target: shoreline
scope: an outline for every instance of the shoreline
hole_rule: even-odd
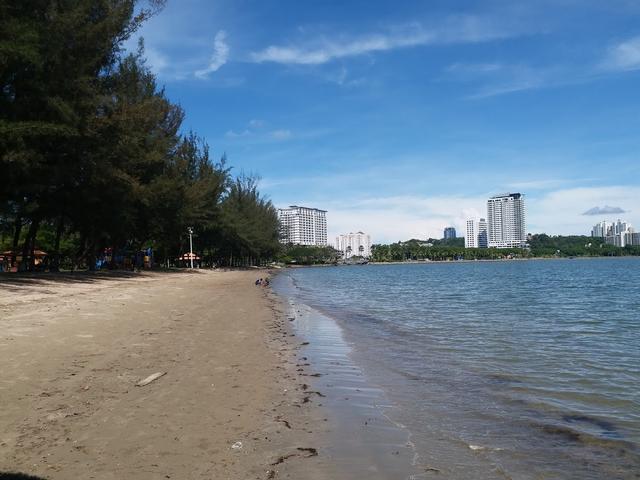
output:
[[[456,260],[423,260],[401,261],[378,262],[370,261],[365,264],[315,264],[303,265],[299,264],[285,265],[280,269],[295,269],[321,267],[325,268],[332,267],[360,267],[370,265],[411,265],[415,264],[419,265],[428,264],[448,264],[471,263],[503,263],[507,262],[540,261],[573,260],[619,259],[640,258],[631,254],[626,256],[587,256],[565,257],[535,257],[523,258],[501,259]]]
[[[394,409],[383,389],[371,381],[358,363],[354,361],[352,346],[345,339],[343,329],[335,319],[307,305],[294,296],[295,287],[288,275],[278,275],[272,284],[274,290],[289,306],[288,320],[297,334],[307,343],[300,352],[302,362],[314,372],[308,376],[309,401],[317,403],[318,410],[324,417],[327,427],[316,439],[320,448],[321,454],[317,461],[319,470],[328,478],[337,478],[347,480],[358,480],[365,476],[371,480],[385,480],[391,478],[416,480],[424,478],[425,472],[437,470],[420,461],[414,449],[410,430],[405,426],[393,421],[388,414]],[[303,470],[297,478],[308,478]]]
[[[51,480],[71,478],[121,479],[192,478],[297,478],[294,472],[304,472],[306,478],[319,479],[317,440],[325,425],[316,404],[305,401],[304,375],[310,374],[297,360],[301,345],[286,319],[277,295],[254,285],[255,276],[266,276],[266,270],[217,272],[204,271],[91,276],[0,277],[0,360],[4,368],[0,381],[0,397],[4,406],[0,416],[0,472],[20,472]],[[163,375],[145,386],[135,386],[139,381],[157,372]]]
[[[426,269],[403,271],[404,278],[391,269],[378,272],[353,269],[341,272],[322,269],[288,273],[296,292],[295,298],[302,316],[328,317],[341,328],[344,340],[351,348],[350,359],[366,376],[368,386],[379,386],[391,401],[386,407],[392,422],[406,426],[416,454],[413,464],[422,470],[408,478],[430,478],[435,475],[444,475],[448,478],[533,478],[550,471],[559,478],[590,478],[591,473],[600,477],[631,478],[638,461],[638,425],[628,418],[632,411],[610,412],[603,397],[611,391],[596,377],[576,380],[586,387],[584,395],[568,396],[561,386],[578,377],[562,371],[556,373],[560,387],[556,391],[535,373],[548,371],[536,364],[537,350],[533,349],[526,363],[517,368],[506,367],[505,358],[488,357],[473,345],[492,328],[473,314],[472,300],[454,304],[470,313],[458,319],[448,300],[450,283],[457,283],[454,270]],[[481,271],[467,265],[464,271],[470,274],[464,287],[453,288],[457,299],[464,299],[486,272],[509,271],[514,278],[518,272],[533,270],[532,287],[538,278],[554,278],[566,270],[567,290],[574,288],[599,293],[598,281],[577,281],[591,271],[619,271],[638,262],[627,259],[627,263],[596,261],[593,265],[540,263],[534,268],[521,264],[516,270],[499,264]],[[531,338],[519,333],[526,341],[534,343],[538,335],[545,339],[547,328],[538,330],[537,320],[555,322],[555,317],[539,317],[534,300],[523,304],[518,321],[524,325],[522,332],[535,332]],[[572,332],[563,337],[570,353],[572,333],[589,342],[606,327],[590,322],[588,313],[580,331],[571,324],[559,327],[559,331]],[[411,305],[418,292],[433,291],[432,297],[407,312],[407,322],[393,322],[393,318],[402,314],[401,304]],[[426,317],[423,308],[436,302],[433,308],[439,321],[430,322],[431,330],[421,335],[419,319]],[[626,377],[620,376],[620,389],[613,397],[620,402],[634,392]],[[555,284],[550,283],[544,297],[551,300],[551,305],[571,305],[571,294],[564,294],[570,301],[565,302],[552,291]],[[382,292],[396,281],[408,292],[404,297]],[[461,332],[472,331],[459,337],[446,331],[452,321]],[[501,313],[510,332],[512,314],[506,307]],[[517,341],[497,338],[496,347],[513,346]],[[569,358],[585,359],[585,347]],[[627,345],[626,339],[618,332],[616,345]],[[332,375],[319,378],[335,386]],[[314,318],[311,327],[316,328],[323,318]],[[530,300],[539,298],[538,291],[531,290]],[[333,343],[329,341],[322,345],[330,353]],[[460,342],[449,344],[447,338],[459,338]],[[626,311],[619,321],[632,319]],[[349,290],[357,282],[365,288]],[[578,310],[587,309],[581,300]],[[488,366],[484,367],[483,358],[489,358]],[[628,356],[623,365],[630,369]],[[565,404],[554,402],[559,397]],[[552,352],[562,359],[564,354]],[[544,457],[544,466],[537,463]],[[547,397],[540,395],[542,387]]]

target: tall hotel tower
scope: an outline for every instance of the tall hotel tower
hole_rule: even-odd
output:
[[[508,193],[491,197],[487,202],[488,228],[488,246],[499,248],[516,248],[523,247],[526,243],[525,210],[524,199],[524,195],[517,193]]]
[[[479,221],[472,220],[467,220],[466,227],[465,248],[488,248],[487,225],[487,221],[482,217]]]
[[[278,209],[278,218],[280,222],[281,236],[281,243],[301,245],[322,246],[327,246],[327,234],[326,211],[313,208],[294,206],[288,208]]]

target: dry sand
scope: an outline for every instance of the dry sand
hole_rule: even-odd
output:
[[[296,352],[301,342],[290,331],[279,304],[267,289],[254,286],[253,281],[266,273],[255,271],[210,272],[200,271],[193,273],[95,274],[28,276],[0,275],[0,472],[20,472],[48,479],[218,479],[321,478],[322,456],[314,456],[314,440],[323,427],[321,412],[305,399]],[[135,383],[158,371],[167,374],[141,388]]]

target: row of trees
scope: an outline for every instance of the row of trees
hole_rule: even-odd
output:
[[[602,238],[585,236],[551,236],[544,234],[537,234],[530,237],[529,244],[532,254],[539,257],[552,256],[617,256],[640,255],[640,246],[627,246],[623,248],[608,244]]]
[[[512,258],[557,257],[592,256],[611,256],[640,255],[640,246],[629,246],[621,248],[606,244],[602,239],[583,236],[551,236],[544,234],[531,236],[529,243],[529,248],[523,249],[474,248],[468,249],[456,242],[429,239],[428,241],[412,240],[385,245],[373,245],[371,260],[377,262],[393,262],[431,260],[492,260]]]
[[[126,53],[121,46],[146,20],[163,8],[160,0],[27,0],[20,2],[0,0],[0,191],[0,246],[11,251],[12,262],[22,256],[25,269],[33,268],[36,248],[49,251],[52,269],[58,268],[65,257],[75,264],[93,267],[96,256],[108,248],[125,254],[152,247],[158,261],[174,258],[186,250],[187,226],[195,229],[198,253],[207,259],[225,263],[270,258],[278,251],[278,223],[275,207],[257,191],[255,177],[241,175],[234,177],[224,155],[220,161],[212,161],[207,144],[193,133],[182,134],[183,109],[168,98],[145,63],[143,44],[136,53]]]
[[[387,245],[372,245],[372,251],[371,260],[375,262],[392,262],[415,261],[431,260],[432,261],[455,260],[495,260],[509,257],[514,258],[526,256],[527,252],[520,249],[466,249],[463,247],[423,241],[413,239],[405,242],[399,242]]]
[[[278,257],[279,261],[286,264],[301,265],[328,264],[333,264],[342,260],[342,253],[330,246],[309,246],[288,244],[283,247]]]

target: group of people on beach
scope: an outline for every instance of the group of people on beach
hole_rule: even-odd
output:
[[[256,286],[260,285],[266,287],[267,285],[268,287],[270,282],[268,278],[260,278],[256,280],[255,283]]]

